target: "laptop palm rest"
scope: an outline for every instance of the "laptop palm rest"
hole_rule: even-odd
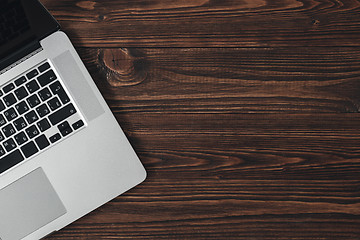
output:
[[[6,216],[6,218],[0,218],[0,239],[5,240],[15,240],[20,239],[26,236],[66,213],[66,209],[46,176],[44,172],[41,168],[37,168],[37,169],[24,176],[11,184],[0,190],[0,216]]]

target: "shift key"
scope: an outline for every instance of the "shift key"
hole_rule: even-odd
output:
[[[49,119],[53,126],[61,122],[72,115],[76,113],[76,110],[72,103],[69,103],[69,104],[55,112],[48,116]]]

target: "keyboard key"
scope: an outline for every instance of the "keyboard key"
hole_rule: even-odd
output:
[[[3,143],[4,149],[5,147],[6,151],[10,152],[12,150],[16,148],[16,144],[12,138],[9,139]]]
[[[0,142],[1,142],[5,139],[3,134],[0,132]]]
[[[49,122],[46,118],[42,119],[41,121],[37,122],[37,125],[40,131],[43,132],[50,128],[51,126]]]
[[[1,145],[0,147],[0,156],[2,156],[6,153],[3,147]]]
[[[76,113],[76,109],[74,107],[72,103],[69,103],[69,104],[59,110],[58,110],[50,115],[49,114],[49,119],[52,125],[55,125],[63,121],[67,118]]]
[[[50,68],[50,64],[47,62],[45,62],[45,63],[38,67],[38,68],[41,73],[45,71]]]
[[[57,77],[56,76],[54,72],[52,71],[54,70],[50,70],[48,71],[37,78],[38,81],[42,87],[50,83],[55,80],[56,80]]]
[[[7,85],[3,88],[4,93],[8,93],[9,92],[15,88],[15,85],[12,83],[11,83]]]
[[[71,133],[72,131],[73,133],[73,131],[68,122],[66,121],[58,125],[58,128],[63,137],[64,137]]]
[[[21,100],[27,96],[28,96],[28,94],[25,88],[25,86],[24,88],[23,86],[19,88],[14,91],[15,94],[19,101],[20,100]]]
[[[50,85],[50,88],[53,94],[56,94],[54,95],[58,94],[59,90],[60,92],[62,88],[62,86],[59,81],[57,81],[53,83]]]
[[[8,137],[12,135],[16,132],[12,124],[11,123],[2,128],[2,130],[5,136]]]
[[[44,101],[45,101],[51,97],[53,95],[49,92],[51,91],[47,88],[45,88],[38,92],[39,95],[41,100]]]
[[[25,101],[24,101],[20,102],[21,103],[15,105],[15,108],[20,115],[21,115],[29,110],[29,108]]]
[[[56,97],[48,101],[48,104],[51,110],[53,111],[57,109],[61,106],[61,104],[58,98]]]
[[[3,115],[0,114],[0,126],[3,126],[6,122],[5,117],[4,119]]]
[[[8,121],[10,121],[16,118],[18,115],[13,107],[9,109],[4,112],[4,115]]]
[[[37,115],[34,110],[30,111],[29,113],[25,114],[25,118],[29,124],[30,124],[38,120],[39,119]]]
[[[2,97],[3,93],[0,89],[0,97],[1,95]]]
[[[73,124],[72,125],[73,129],[76,130],[83,126],[84,124],[85,123],[81,120],[78,121]]]
[[[28,98],[27,97],[27,102],[28,102],[30,107],[33,108],[37,106],[39,103],[40,105],[40,100],[36,94],[33,95]]]
[[[28,139],[25,133],[23,132],[21,132],[16,135],[14,137],[15,140],[19,146],[23,144],[28,141]]]
[[[62,102],[64,104],[65,104],[70,101],[70,100],[62,86],[59,81],[56,81],[56,82],[50,85],[50,88],[53,93],[53,94],[57,94]]]
[[[39,130],[37,129],[35,125],[33,125],[31,126],[25,130],[30,139],[38,135],[39,134]]]
[[[29,80],[33,78],[39,74],[37,70],[35,69],[26,74],[26,76]]]
[[[58,133],[54,135],[49,138],[50,142],[53,143],[54,143],[61,139],[61,135]]]
[[[19,78],[20,79],[15,80],[15,84],[16,86],[20,86],[21,85],[27,81],[25,77],[23,76]]]
[[[62,90],[58,92],[58,95],[62,103],[65,104],[71,101],[70,100],[70,99],[66,93],[65,90],[62,89]]]
[[[30,94],[38,90],[39,88],[39,87],[38,83],[34,80],[32,80],[32,81],[26,84],[27,90],[28,90]]]
[[[44,134],[40,136],[35,139],[35,141],[40,150],[44,149],[45,148],[50,145],[49,141],[48,140],[45,136]]]
[[[4,97],[3,99],[6,105],[9,106],[13,105],[17,101],[14,95],[14,94],[11,93],[5,96]]]
[[[1,100],[0,101],[0,111],[3,111],[5,108],[5,106]]]
[[[17,119],[13,122],[13,124],[18,131],[19,131],[27,126],[27,123],[26,123],[24,118],[22,117],[21,117]]]
[[[21,149],[25,157],[28,158],[33,155],[39,151],[36,146],[34,142],[32,141],[28,143],[21,147]]]
[[[24,160],[24,158],[21,153],[20,150],[16,150],[11,153],[7,155],[0,159],[0,172],[3,172],[12,167],[16,165],[22,161]]]
[[[40,118],[44,117],[45,116],[50,113],[50,111],[46,104],[45,103],[36,108],[36,110]]]
[[[70,100],[62,86],[59,81],[56,82],[50,85],[50,88],[53,93],[53,94],[57,94],[62,102],[64,104],[68,103]]]

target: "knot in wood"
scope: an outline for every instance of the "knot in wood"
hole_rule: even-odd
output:
[[[106,73],[107,79],[110,85],[115,87],[136,85],[140,83],[145,80],[147,75],[146,70],[146,63],[143,57],[133,56],[128,49],[105,49],[100,52],[99,57],[100,65],[102,65]]]
[[[319,24],[321,22],[319,20],[315,19],[313,19],[312,22],[313,25],[315,26]]]

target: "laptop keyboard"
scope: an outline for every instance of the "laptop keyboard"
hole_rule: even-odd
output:
[[[49,62],[45,62],[25,73],[21,76],[5,84],[0,90],[0,173],[1,173],[27,159],[47,149],[85,126],[83,119],[75,107],[64,87],[56,75]]]

